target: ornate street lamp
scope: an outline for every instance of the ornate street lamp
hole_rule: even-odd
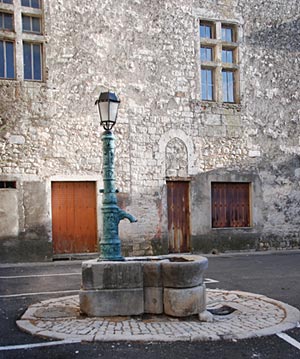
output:
[[[98,99],[95,104],[97,103],[100,116],[100,123],[106,131],[107,130],[111,130],[115,124],[116,122],[120,101],[114,93],[110,92],[103,92],[105,93],[100,93],[100,95]]]
[[[102,206],[102,211],[103,225],[102,236],[100,242],[100,255],[99,260],[114,261],[123,261],[124,259],[121,254],[121,243],[119,237],[119,231],[118,226],[120,221],[126,218],[131,222],[135,222],[137,221],[133,216],[122,210],[117,205],[117,201],[115,185],[114,168],[114,136],[111,130],[115,124],[117,119],[118,109],[120,101],[114,93],[110,92],[101,93],[95,104],[97,104],[99,111],[101,124],[105,130],[101,138],[103,145],[103,175],[104,189],[100,191],[103,195]]]

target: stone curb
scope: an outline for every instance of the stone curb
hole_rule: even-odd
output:
[[[91,342],[97,341],[101,342],[124,341],[155,342],[165,342],[186,341],[190,342],[203,341],[211,341],[224,339],[229,340],[236,340],[271,335],[297,327],[300,321],[300,311],[296,308],[284,303],[262,295],[238,291],[229,291],[214,289],[207,289],[207,307],[225,306],[233,308],[234,312],[226,316],[220,317],[215,314],[213,322],[201,322],[194,317],[179,319],[156,315],[143,317],[80,317],[79,312],[78,296],[70,296],[51,299],[34,304],[29,307],[17,324],[20,329],[30,334],[57,340],[71,340]]]

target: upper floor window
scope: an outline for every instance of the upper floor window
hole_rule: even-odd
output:
[[[235,84],[234,77],[234,71],[228,70],[222,70],[222,74],[223,94],[223,101],[226,102],[233,103],[234,101],[234,88]]]
[[[202,89],[202,98],[209,101],[213,100],[213,88],[214,84],[213,77],[213,70],[204,68],[201,69]]]
[[[234,51],[232,49],[228,49],[224,48],[222,50],[222,62],[225,63],[234,63]]]
[[[0,79],[12,79],[32,81],[43,81],[44,51],[44,46],[45,38],[43,35],[43,21],[42,0],[0,0]],[[16,54],[23,54],[23,56],[16,56]]]
[[[23,45],[23,50],[24,72],[24,79],[27,80],[31,80],[40,81],[42,78],[42,45],[40,44],[24,42]]]
[[[41,33],[41,20],[39,17],[29,16],[23,14],[22,17],[22,24],[23,32]]]
[[[201,61],[207,62],[208,61],[213,61],[213,48],[211,47],[201,46],[200,53]]]
[[[207,38],[211,39],[215,37],[215,32],[214,23],[210,22],[201,22],[200,25],[200,37],[203,38]]]
[[[224,23],[220,21],[214,21],[200,20],[200,51],[201,73],[201,99],[205,101],[212,101],[230,103],[237,103],[239,99],[238,86],[239,73],[238,58],[238,43],[236,42],[238,38],[238,29],[237,25],[233,24]]]
[[[14,55],[14,43],[10,41],[8,41],[0,40],[0,78],[9,79],[14,79],[15,77]]]
[[[30,7],[34,8],[39,9],[41,8],[41,4],[40,0],[21,0],[21,5],[26,7]]]
[[[8,13],[0,12],[0,30],[13,30],[13,15]]]
[[[234,29],[235,30],[233,26],[226,25],[222,25],[222,41],[229,42],[233,42],[235,41],[234,37],[235,33]]]

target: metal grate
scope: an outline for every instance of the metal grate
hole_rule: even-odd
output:
[[[0,189],[7,188],[11,188],[16,189],[16,181],[0,181]]]

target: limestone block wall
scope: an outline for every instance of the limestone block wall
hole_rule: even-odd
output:
[[[255,236],[249,237],[249,248],[291,248],[299,246],[300,197],[299,186],[300,169],[299,66],[299,6],[297,0],[264,2],[256,0],[219,0],[117,1],[109,0],[83,4],[80,0],[53,1],[45,0],[43,4],[44,45],[44,76],[42,82],[23,81],[20,73],[15,80],[0,80],[0,180],[17,180],[19,234],[14,240],[39,237],[44,245],[43,253],[51,253],[51,192],[46,190],[41,200],[44,214],[33,223],[22,206],[36,195],[31,185],[22,185],[33,180],[48,188],[53,178],[81,179],[92,178],[101,183],[101,171],[102,161],[99,118],[94,102],[102,90],[111,89],[119,95],[121,102],[117,125],[114,130],[116,137],[116,183],[121,193],[119,197],[122,206],[140,220],[135,227],[122,221],[120,231],[125,255],[149,255],[167,251],[167,222],[166,177],[197,178],[191,185],[191,213],[207,216],[196,198],[198,180],[210,172],[220,171],[219,180],[225,179],[233,171],[242,175],[256,176],[260,195],[259,202],[254,204],[261,224],[254,228]],[[239,37],[239,102],[232,104],[217,102],[202,102],[200,96],[199,19],[230,22],[237,25]],[[203,237],[210,238],[211,228],[197,226],[204,219],[191,215],[193,243],[201,243]],[[222,238],[227,243],[232,232]],[[36,230],[41,224],[44,231]],[[202,250],[197,244],[194,249]]]

